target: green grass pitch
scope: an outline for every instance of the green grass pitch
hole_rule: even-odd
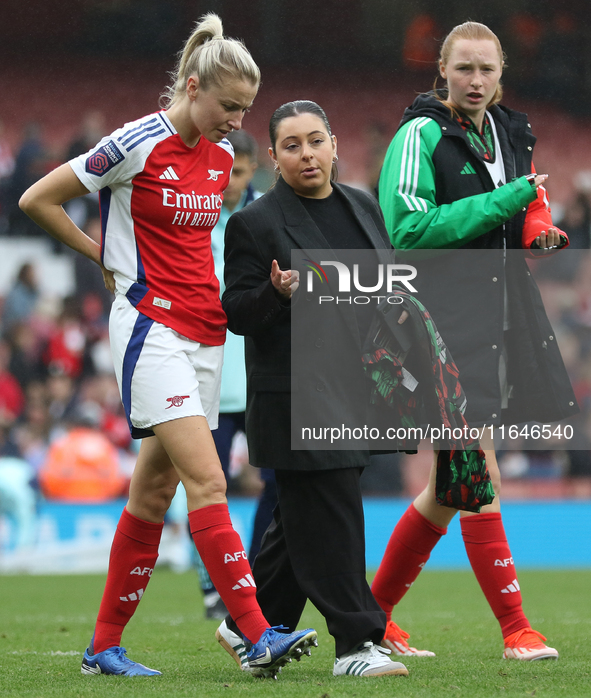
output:
[[[0,695],[41,697],[188,696],[214,698],[218,696],[281,696],[286,698],[401,697],[438,698],[442,696],[568,698],[591,696],[591,571],[521,571],[520,576],[525,609],[533,626],[548,636],[548,643],[560,650],[560,660],[528,663],[502,660],[502,640],[497,624],[471,572],[424,572],[397,610],[396,621],[411,634],[411,644],[437,652],[437,658],[404,659],[410,670],[410,677],[357,678],[332,676],[334,645],[321,616],[309,605],[300,627],[313,626],[318,630],[320,647],[309,657],[285,667],[277,681],[255,679],[241,672],[214,640],[217,622],[205,620],[196,575],[190,572],[179,576],[158,567],[138,611],[122,638],[131,658],[163,671],[162,677],[134,678],[80,675],[81,655],[90,638],[104,583],[104,576],[66,576],[62,577],[0,576]]]

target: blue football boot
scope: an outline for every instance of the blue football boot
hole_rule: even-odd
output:
[[[147,667],[139,663],[134,662],[127,657],[125,648],[116,646],[93,655],[90,647],[85,651],[81,669],[81,673],[87,675],[96,675],[101,674],[131,676],[150,676],[161,675],[161,672]]]
[[[276,675],[282,667],[294,658],[299,661],[302,654],[311,655],[311,646],[318,646],[316,630],[308,629],[287,634],[277,631],[283,629],[284,626],[275,626],[266,630],[257,643],[251,645],[247,652],[247,660],[251,673],[255,676],[276,678]]]

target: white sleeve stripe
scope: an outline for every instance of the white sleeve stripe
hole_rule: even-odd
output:
[[[171,127],[171,126],[167,118],[165,118],[163,114],[159,112],[158,116],[161,120],[166,128],[169,130],[172,135],[176,134],[175,133]]]
[[[407,192],[414,203],[415,210],[422,210],[427,211],[427,206],[423,199],[416,197],[416,192],[418,183],[420,164],[420,148],[421,144],[420,137],[420,130],[430,119],[426,117],[418,120],[413,132],[413,138],[414,152],[412,147],[410,152],[413,157],[409,171],[409,175],[407,181]]]
[[[408,183],[410,187],[412,180],[412,188],[411,197],[418,209],[422,208],[419,202],[415,196],[418,183],[420,148],[420,125],[415,129],[414,144],[413,176]]]
[[[411,211],[420,210],[427,212],[427,203],[421,198],[416,196],[416,192],[418,185],[420,162],[420,131],[423,126],[431,120],[429,117],[423,117],[414,120],[408,129],[403,148],[399,185],[399,193],[403,198],[408,207]]]
[[[128,136],[133,133],[155,122],[157,118],[153,118],[147,121],[143,121],[137,126],[127,131],[120,136],[116,140],[121,141]]]
[[[407,148],[408,144],[414,125],[412,123],[407,132],[403,148],[400,171],[399,183],[399,187],[398,189],[399,193],[403,198],[407,206],[410,210],[414,210],[408,198],[403,190],[404,183],[405,179],[406,161],[407,155]]]
[[[166,132],[164,128],[159,129],[161,130],[151,133],[147,133],[141,138],[139,140],[135,140],[132,144],[125,148],[129,152],[146,140],[146,139],[155,137],[165,133]]]
[[[156,123],[146,127],[134,134],[125,140],[121,140],[121,144],[125,147],[130,143],[144,134],[150,134],[156,130],[154,129],[161,129],[162,125],[160,123]]]

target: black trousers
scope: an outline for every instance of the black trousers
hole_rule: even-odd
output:
[[[386,617],[374,598],[366,580],[364,518],[359,480],[362,469],[349,468],[337,470],[313,471],[275,471],[278,501],[273,520],[263,539],[261,549],[254,563],[253,573],[257,586],[257,599],[270,625],[286,625],[291,633],[296,628],[308,598],[326,619],[329,632],[335,638],[336,656],[340,656],[367,639],[379,645],[385,633]],[[228,625],[239,634],[236,625],[227,618]]]

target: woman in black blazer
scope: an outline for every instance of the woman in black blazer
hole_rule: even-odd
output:
[[[268,193],[231,217],[226,228],[224,309],[232,332],[246,336],[247,399],[246,426],[251,464],[275,470],[279,503],[253,567],[258,599],[266,616],[295,628],[308,598],[323,614],[337,647],[333,675],[349,674],[361,676],[408,674],[403,664],[392,662],[381,647],[386,621],[366,582],[363,509],[359,481],[363,468],[369,464],[369,450],[291,450],[291,391],[312,396],[323,413],[334,414],[352,394],[362,393],[364,377],[361,362],[361,340],[367,328],[353,306],[340,308],[330,328],[311,312],[302,343],[315,347],[316,361],[305,372],[291,374],[291,302],[306,303],[308,294],[299,287],[299,274],[291,268],[291,250],[345,249],[390,250],[391,246],[378,205],[372,196],[350,187],[336,184],[331,177],[336,156],[336,141],[323,110],[315,102],[299,101],[283,105],[274,113],[270,125],[271,148],[269,152],[280,178]],[[229,617],[218,629],[217,638],[240,665],[241,641]],[[335,355],[347,371],[347,381],[326,380]],[[353,328],[357,341],[342,343],[337,339],[345,327]]]

